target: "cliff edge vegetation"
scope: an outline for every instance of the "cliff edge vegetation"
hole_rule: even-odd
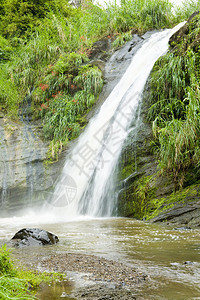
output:
[[[90,62],[95,56],[94,43],[106,37],[115,48],[130,40],[133,32],[142,33],[148,30],[170,27],[177,21],[172,12],[172,6],[168,0],[135,1],[131,0],[122,2],[121,6],[109,5],[105,8],[93,5],[91,1],[83,1],[79,3],[69,4],[68,0],[38,0],[4,0],[0,5],[0,114],[14,119],[30,121],[41,120],[43,128],[44,138],[51,142],[51,151],[50,155],[57,159],[57,154],[69,140],[76,138],[86,123],[84,116],[95,102],[103,86],[103,79],[102,70]]]

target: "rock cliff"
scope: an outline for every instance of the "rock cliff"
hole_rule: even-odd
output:
[[[200,179],[198,170],[194,167],[187,170],[185,177],[185,181],[182,189],[178,191],[174,191],[173,178],[168,174],[160,174],[158,163],[158,159],[153,152],[153,141],[152,126],[147,117],[150,105],[149,96],[149,81],[146,86],[142,103],[139,122],[136,130],[134,129],[130,134],[123,149],[116,174],[119,183],[117,188],[118,198],[118,215],[123,216],[130,216],[155,222],[161,222],[165,221],[169,223],[180,224],[185,224],[191,226],[200,226],[200,210],[199,206],[200,192]],[[199,23],[200,17],[198,11],[192,15],[184,26],[176,33],[171,37],[169,50],[183,56],[186,50],[193,49],[197,54],[200,40],[199,29]]]
[[[1,115],[0,120],[0,208],[1,206],[0,212],[1,216],[5,216],[7,213],[16,212],[17,209],[22,207],[26,208],[30,206],[35,205],[40,201],[40,191],[47,190],[52,186],[52,180],[54,183],[58,175],[62,158],[58,163],[46,166],[44,163],[47,157],[48,147],[48,143],[43,140],[41,132],[41,126],[22,122],[14,122]]]

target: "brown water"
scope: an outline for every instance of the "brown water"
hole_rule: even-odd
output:
[[[30,249],[25,249],[15,250],[16,255],[22,255],[28,260],[32,260],[34,265],[34,253],[38,254],[42,257],[52,254],[61,253],[65,251],[99,255],[110,259],[123,261],[128,264],[131,264],[139,270],[141,270],[151,278],[149,285],[142,289],[137,291],[139,299],[162,299],[177,300],[200,299],[200,229],[182,230],[176,230],[172,227],[149,224],[134,220],[118,218],[113,219],[105,219],[85,220],[65,223],[45,224],[41,225],[35,224],[28,225],[27,227],[39,227],[50,231],[58,235],[60,239],[60,243],[54,246],[39,248],[32,248],[30,254]],[[17,220],[11,224],[1,222],[0,229],[0,241],[11,238],[18,229],[24,228],[21,223],[17,225]],[[61,290],[58,291],[59,295],[57,299],[60,299]],[[68,285],[70,291],[74,286]],[[50,299],[47,296],[40,299]],[[50,298],[53,300],[57,298]]]
[[[66,296],[66,294],[70,294],[72,290],[72,287],[68,281],[63,281],[65,282],[54,283],[50,285],[49,284],[45,284],[41,285],[39,290],[37,294],[36,293],[36,297],[42,300],[55,300],[64,298],[65,300],[69,300],[73,298],[71,298]]]

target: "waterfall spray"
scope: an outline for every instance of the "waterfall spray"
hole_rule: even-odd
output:
[[[177,31],[184,24],[182,23],[172,29],[168,29],[161,32],[152,34],[150,38],[144,43],[134,56],[130,65],[118,84],[115,87],[101,107],[98,113],[90,121],[88,125],[67,157],[61,177],[56,185],[54,193],[51,199],[51,208],[56,215],[61,215],[65,217],[66,221],[71,218],[75,218],[83,214],[94,217],[101,216],[111,216],[115,204],[114,197],[109,194],[110,188],[113,184],[113,174],[124,142],[129,132],[130,126],[133,121],[137,116],[138,103],[140,102],[145,84],[156,60],[168,50],[168,41],[171,35]]]

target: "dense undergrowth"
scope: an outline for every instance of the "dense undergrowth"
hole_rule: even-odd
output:
[[[0,248],[0,299],[5,300],[30,299],[39,299],[35,295],[39,286],[41,282],[51,283],[53,281],[59,280],[63,278],[62,274],[52,273],[36,273],[36,272],[19,269],[16,269],[10,256],[10,252],[5,245]]]
[[[125,172],[125,178],[130,179],[132,174],[136,178],[129,181],[126,188],[120,190],[118,202],[119,215],[128,216],[132,216],[139,219],[145,219],[149,220],[168,209],[177,205],[184,206],[189,202],[199,199],[200,159],[200,44],[200,15],[198,14],[189,20],[181,30],[170,39],[170,45],[168,53],[160,58],[156,63],[150,77],[150,94],[144,98],[145,102],[145,110],[149,103],[148,118],[152,125],[154,139],[150,141],[149,137],[146,138],[141,149],[137,149],[137,145],[134,146],[138,152],[137,160],[132,158],[132,151],[127,147],[127,153],[121,158],[125,157],[125,163],[122,162],[123,171],[119,175],[119,180],[122,180]],[[200,1],[184,1],[181,11],[179,8],[176,12],[180,21],[183,17],[187,20],[194,12],[199,10],[200,6]],[[144,161],[151,159],[152,148],[157,156],[157,164],[151,163],[144,164]],[[158,164],[158,168],[151,169],[152,165],[153,167]]]
[[[188,170],[196,174],[195,180],[199,178],[200,144],[200,52],[199,42],[200,28],[200,16],[196,15],[187,25],[187,29],[183,35],[171,41],[171,51],[167,54],[159,59],[154,67],[151,79],[151,107],[149,113],[149,119],[153,121],[153,130],[155,138],[155,149],[157,150],[160,168],[163,173],[173,174],[175,189],[181,188],[186,185],[191,183],[188,177]]]
[[[132,37],[133,32],[143,33],[148,30],[169,27],[177,22],[171,11],[171,4],[166,0],[161,1],[155,0],[148,1],[130,0],[121,2],[121,6],[113,5],[108,5],[106,9],[93,5],[91,1],[83,1],[79,7],[74,7],[65,0],[6,0],[0,3],[0,111],[15,119],[23,118],[24,110],[31,120],[41,119],[44,126],[44,136],[51,141],[52,153],[57,153],[68,140],[77,137],[85,123],[84,116],[94,103],[103,86],[102,72],[95,66],[89,64],[93,43],[103,37],[112,38],[114,48],[120,46]]]

